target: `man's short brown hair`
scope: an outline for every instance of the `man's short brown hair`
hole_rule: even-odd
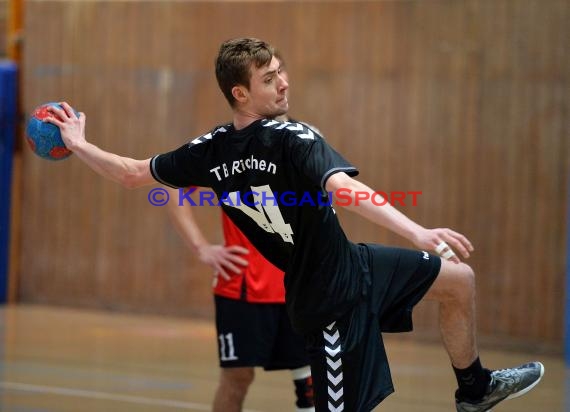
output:
[[[237,85],[242,85],[249,89],[250,85],[251,71],[252,63],[258,68],[269,64],[274,54],[274,50],[272,46],[261,40],[253,38],[236,38],[224,42],[220,47],[219,51],[215,64],[216,77],[220,88],[229,103],[233,107],[236,101],[232,94],[232,88]]]

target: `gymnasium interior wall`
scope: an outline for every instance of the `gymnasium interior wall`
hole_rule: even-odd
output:
[[[280,49],[286,60],[291,82],[290,115],[316,125],[334,147],[360,168],[360,179],[375,189],[387,192],[420,191],[415,207],[409,195],[400,209],[426,227],[451,227],[466,235],[477,248],[469,262],[477,271],[479,332],[484,342],[562,352],[565,287],[565,206],[570,168],[569,101],[570,54],[566,50],[570,31],[570,3],[562,0],[430,1],[281,1],[137,1],[27,0],[25,14],[23,105],[27,113],[42,102],[65,100],[87,115],[87,139],[106,150],[140,159],[174,148],[231,118],[231,113],[215,81],[212,64],[221,41],[246,35],[266,39]],[[149,187],[129,191],[96,175],[74,156],[58,163],[42,160],[23,147],[20,265],[18,301],[180,316],[212,316],[211,272],[187,249],[170,224],[165,209],[148,204]],[[340,209],[343,225],[353,240],[410,246],[406,242]],[[438,335],[435,305],[423,302],[415,313],[416,329],[413,339],[429,339]],[[209,240],[222,243],[219,211],[214,207],[197,207],[194,211]]]
[[[8,13],[8,4],[7,0],[0,0],[0,58],[4,58],[6,56],[7,40],[7,33],[8,29],[7,25]]]

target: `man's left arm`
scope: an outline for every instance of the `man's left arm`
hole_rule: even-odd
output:
[[[372,202],[373,195],[378,196],[380,195],[366,185],[342,172],[338,172],[328,178],[325,185],[328,192],[337,193],[338,190],[342,190],[343,198],[350,197],[350,201],[346,207],[376,224],[385,228],[399,235],[413,243],[417,248],[433,251],[443,242],[447,242],[459,252],[464,258],[468,258],[473,247],[468,239],[461,234],[447,228],[427,229],[412,220],[385,201],[381,206]],[[455,254],[448,259],[459,263],[459,258]]]

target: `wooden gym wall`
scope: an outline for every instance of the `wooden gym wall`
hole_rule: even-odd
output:
[[[220,42],[231,37],[256,36],[274,43],[285,55],[291,80],[291,115],[317,125],[334,147],[360,168],[362,181],[383,191],[422,191],[415,206],[408,204],[400,209],[427,227],[450,226],[469,236],[477,249],[470,261],[478,274],[478,326],[484,340],[561,351],[564,305],[565,215],[570,157],[568,119],[570,55],[564,52],[570,33],[570,4],[562,0],[499,0],[491,2],[454,0],[353,2],[65,1],[27,1],[24,87],[26,112],[42,102],[65,99],[87,114],[87,138],[106,150],[139,158],[166,151],[230,118],[230,112],[215,82],[212,64]],[[211,316],[210,273],[181,242],[169,222],[165,209],[151,206],[146,198],[151,187],[129,191],[94,174],[75,157],[55,164],[38,158],[24,148],[20,301],[165,314]],[[408,245],[392,235],[340,210],[342,222],[353,240]],[[213,243],[222,241],[218,210],[210,206],[194,209],[207,236]],[[436,308],[428,303],[416,312],[417,338],[437,334]]]
[[[6,51],[7,45],[6,41],[8,26],[8,0],[0,0],[0,58],[6,57]]]

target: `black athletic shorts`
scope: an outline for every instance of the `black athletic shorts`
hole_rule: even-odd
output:
[[[371,410],[394,391],[387,359],[381,335],[382,332],[404,332],[412,330],[412,309],[422,298],[431,286],[438,274],[441,266],[440,258],[421,251],[384,247],[379,245],[361,244],[360,249],[362,265],[362,272],[367,284],[361,300],[351,311],[322,330],[306,336],[315,393],[316,408],[317,412],[342,410],[353,412],[363,412]]]
[[[285,304],[259,303],[251,303],[239,300],[230,299],[215,295],[216,321],[220,366],[224,368],[231,367],[262,367],[266,370],[291,369],[300,368],[309,364],[309,359],[306,351],[303,337],[294,332],[285,308]]]

